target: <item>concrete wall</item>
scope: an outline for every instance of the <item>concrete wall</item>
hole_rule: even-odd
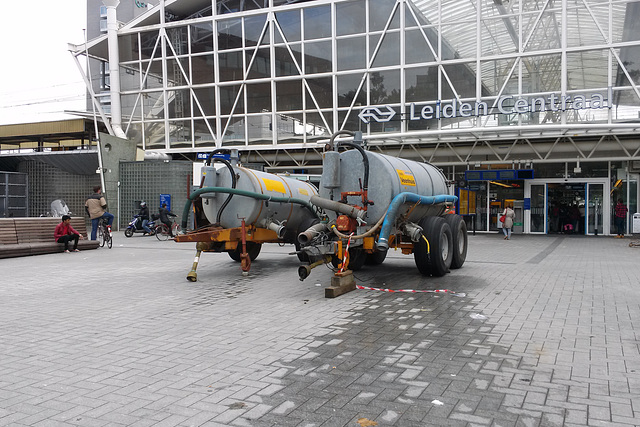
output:
[[[137,149],[135,144],[127,140],[108,135],[100,132],[100,146],[102,158],[102,164],[104,172],[104,187],[103,192],[108,204],[108,210],[118,218],[119,217],[118,188],[121,162],[131,162],[136,160],[136,155]]]

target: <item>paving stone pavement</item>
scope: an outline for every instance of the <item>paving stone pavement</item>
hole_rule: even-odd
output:
[[[226,254],[202,254],[196,284],[185,280],[195,254],[194,245],[138,236],[127,239],[119,232],[111,249],[0,260],[0,426],[355,426],[502,426],[640,426],[640,248],[629,248],[629,240],[604,237],[515,236],[509,242],[496,235],[479,234],[469,238],[469,253],[464,267],[441,278],[423,278],[418,272],[411,257],[392,251],[384,264],[356,272],[357,283],[374,287],[423,290],[448,289],[466,294],[400,293],[358,290],[334,299],[323,298],[332,273],[325,267],[316,268],[304,282],[297,280],[297,257],[286,255],[293,248],[266,244],[247,278]]]

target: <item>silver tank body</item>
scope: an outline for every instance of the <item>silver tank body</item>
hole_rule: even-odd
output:
[[[220,221],[221,227],[230,228],[240,227],[243,217],[246,224],[264,227],[264,220],[270,220],[280,222],[286,221],[285,227],[291,236],[297,234],[300,222],[314,217],[310,211],[300,204],[284,203],[255,199],[250,197],[234,195],[227,207],[223,210]],[[275,197],[289,197],[309,201],[310,197],[317,194],[317,189],[311,184],[303,181],[236,166],[232,166],[237,177],[236,189],[243,190]],[[206,166],[202,168],[203,187],[232,187],[231,173],[227,167]],[[203,202],[203,209],[207,218],[211,223],[215,223],[220,208],[229,195],[225,193],[207,193],[201,195]]]
[[[432,196],[448,194],[446,179],[442,172],[433,165],[395,157],[373,152],[366,151],[369,165],[368,199],[375,203],[367,208],[366,221],[368,225],[373,225],[384,216],[393,198],[403,192],[409,192],[424,196]],[[323,172],[320,184],[320,196],[332,200],[340,200],[340,193],[348,191],[359,191],[364,177],[364,164],[362,156],[358,150],[350,149],[336,156],[337,152],[326,152],[323,161]],[[433,216],[442,214],[446,208],[442,205],[418,205],[412,211],[408,220],[415,222],[427,216]],[[350,196],[347,204],[362,206],[360,197]],[[329,216],[335,218],[335,213],[328,212]],[[335,164],[339,159],[339,165]]]

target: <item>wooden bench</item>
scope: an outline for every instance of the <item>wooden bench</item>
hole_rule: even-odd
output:
[[[0,218],[0,258],[5,258],[62,252],[64,249],[64,245],[54,241],[54,228],[61,222],[61,218],[55,217],[38,217],[36,218]],[[87,229],[84,217],[71,217],[71,226],[85,237],[85,240],[80,240],[78,246],[79,250],[96,249],[99,245],[98,241],[86,240],[87,236]]]

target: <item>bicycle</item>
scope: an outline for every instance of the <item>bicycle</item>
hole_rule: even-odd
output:
[[[172,224],[171,229],[165,224],[161,223],[155,228],[155,232],[156,238],[160,241],[166,241],[170,237],[174,237],[177,235],[182,233],[181,226],[174,220]]]
[[[108,224],[108,220],[102,217],[98,225],[97,233],[98,241],[101,247],[105,247],[105,243],[109,249],[112,248],[112,234],[110,228]]]

